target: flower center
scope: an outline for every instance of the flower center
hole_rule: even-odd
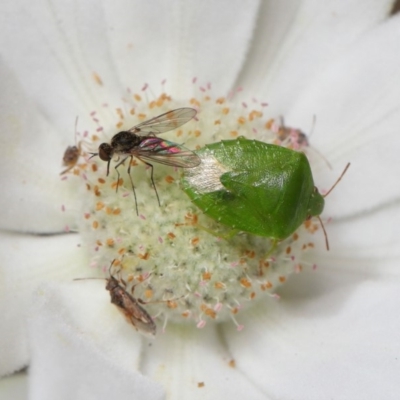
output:
[[[213,98],[206,89],[199,91],[198,96],[185,103],[175,101],[165,94],[151,102],[143,101],[139,95],[132,95],[130,104],[118,109],[115,114],[116,122],[114,127],[100,127],[100,116],[92,112],[92,116],[99,124],[98,132],[82,140],[79,147],[85,155],[72,170],[80,190],[82,205],[79,229],[93,265],[101,269],[107,278],[110,271],[152,317],[159,321],[193,321],[200,329],[208,322],[232,319],[239,329],[243,328],[237,320],[237,314],[255,303],[268,297],[279,297],[274,294],[277,287],[286,281],[289,275],[302,269],[301,255],[314,245],[308,236],[319,226],[310,219],[297,231],[274,248],[270,239],[242,232],[229,238],[230,229],[205,216],[190,200],[180,187],[182,169],[168,166],[146,159],[153,167],[153,179],[159,196],[160,206],[151,179],[152,168],[133,157],[129,157],[118,166],[125,157],[114,154],[107,174],[107,163],[98,157],[88,158],[87,152],[97,152],[101,142],[109,143],[117,132],[127,130],[151,118],[180,107],[191,107],[197,110],[197,116],[185,124],[158,137],[193,150],[208,144],[242,136],[297,149],[306,149],[308,142],[302,132],[280,126],[276,121],[264,119],[266,104],[254,103],[251,110],[247,104],[238,105],[224,98]],[[138,216],[132,184],[136,195]]]

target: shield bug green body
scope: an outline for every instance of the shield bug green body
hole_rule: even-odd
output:
[[[308,158],[302,153],[275,145],[243,138],[233,140],[223,141],[207,145],[195,152],[203,160],[199,166],[185,171],[182,180],[182,188],[194,203],[207,215],[236,231],[242,231],[272,239],[276,242],[290,236],[306,220],[314,216],[318,217],[324,209],[324,198],[315,186]]]

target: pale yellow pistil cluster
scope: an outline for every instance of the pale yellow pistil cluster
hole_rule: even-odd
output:
[[[268,297],[275,297],[276,288],[285,281],[291,273],[302,271],[301,257],[303,252],[313,246],[308,233],[316,229],[316,225],[310,221],[289,238],[279,244],[273,253],[266,256],[271,245],[270,239],[244,233],[240,233],[229,239],[221,238],[230,231],[204,215],[201,210],[194,206],[180,187],[181,170],[153,162],[155,183],[160,197],[160,207],[150,179],[150,169],[134,157],[131,164],[131,175],[136,191],[139,215],[137,216],[131,183],[127,171],[129,158],[118,169],[120,176],[118,181],[115,167],[118,159],[112,160],[110,166],[110,175],[106,176],[107,163],[96,157],[90,158],[83,153],[78,163],[71,171],[76,176],[71,176],[79,186],[82,203],[79,228],[92,263],[108,276],[110,263],[115,260],[111,272],[126,285],[127,291],[140,300],[143,308],[162,325],[168,320],[179,321],[190,321],[200,328],[212,321],[224,321],[232,319],[240,329],[240,319],[237,314],[258,301],[264,301]],[[109,143],[113,135],[157,115],[179,107],[194,107],[198,112],[196,118],[177,129],[159,136],[164,139],[180,144],[193,150],[209,143],[245,136],[249,138],[270,142],[277,142],[278,138],[264,114],[266,108],[256,103],[254,109],[237,105],[222,98],[214,99],[206,93],[200,92],[199,96],[184,103],[175,101],[165,94],[152,102],[144,101],[137,95],[132,95],[131,104],[115,109],[115,127],[106,126],[90,136],[92,142],[84,146],[86,151],[96,152],[100,143]],[[101,119],[100,113],[94,117]]]

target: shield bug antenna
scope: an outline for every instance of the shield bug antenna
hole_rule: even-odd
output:
[[[336,181],[332,186],[325,194],[321,195],[323,199],[329,195],[341,180],[346,172],[350,166],[350,162],[349,164],[348,162],[346,166]],[[324,234],[326,247],[329,252],[329,243],[327,233],[321,218],[319,214],[315,216],[318,218]],[[315,186],[315,189],[318,193],[318,190]]]
[[[99,145],[98,153],[92,153],[91,158],[98,155],[101,160],[107,162],[107,177],[109,174],[110,162],[114,156],[120,156],[121,160],[114,166],[117,173],[117,182],[116,191],[118,190],[119,174],[118,167],[129,158],[129,165],[127,169],[131,184],[135,202],[136,212],[139,216],[137,201],[134,184],[130,173],[133,158],[134,156],[151,168],[151,173],[150,179],[155,192],[159,205],[161,206],[159,197],[154,180],[152,161],[169,166],[184,168],[192,168],[200,164],[200,159],[195,153],[181,145],[156,137],[156,135],[175,129],[186,123],[196,116],[197,111],[192,108],[179,108],[167,112],[136,125],[126,131],[122,131],[113,136],[110,143],[103,143]]]
[[[126,284],[123,279],[119,278],[120,279],[115,278],[111,271],[115,261],[115,258],[111,263],[109,269],[109,278],[78,278],[73,280],[100,279],[106,279],[106,288],[110,293],[111,299],[111,303],[115,305],[123,314],[130,323],[134,326],[136,330],[144,334],[154,337],[156,333],[156,326],[152,318],[144,308],[139,304],[145,304],[147,303],[133,297],[133,292],[135,285],[132,286],[132,295],[126,290]]]

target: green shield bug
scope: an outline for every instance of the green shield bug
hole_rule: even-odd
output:
[[[319,216],[324,208],[324,198],[340,180],[348,166],[328,193],[322,196],[315,186],[309,162],[306,156],[302,153],[279,146],[241,137],[235,140],[227,140],[207,145],[196,151],[202,162],[199,166],[185,170],[181,181],[183,189],[195,205],[201,209],[204,213],[220,223],[229,227],[235,231],[242,231],[272,239],[274,244],[290,236],[308,219]]]

